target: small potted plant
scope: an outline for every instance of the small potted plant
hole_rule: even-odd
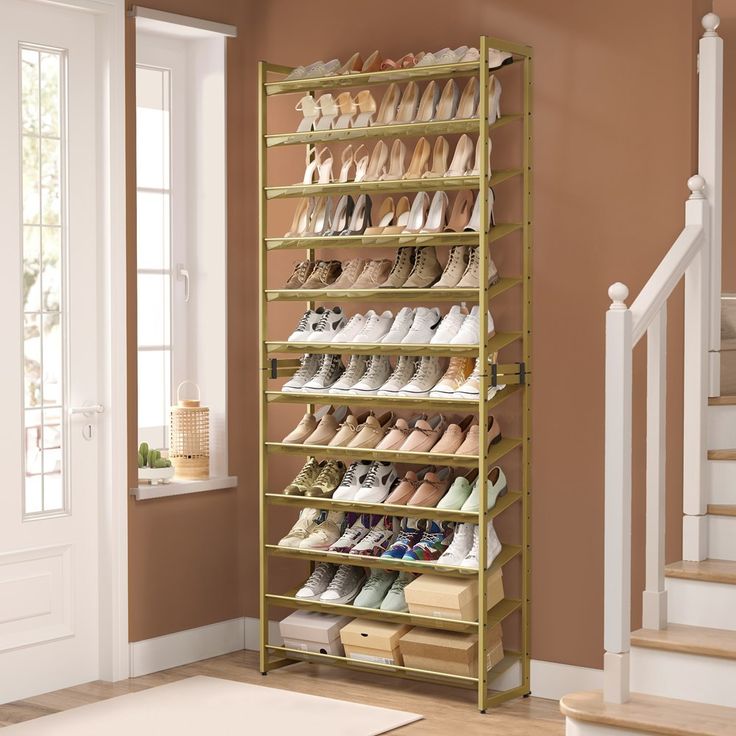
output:
[[[168,458],[162,457],[160,451],[149,447],[148,443],[144,442],[139,446],[137,459],[138,467],[138,475],[139,481],[150,483],[152,485],[156,485],[160,483],[168,483],[174,475],[175,470],[172,466],[171,462]]]

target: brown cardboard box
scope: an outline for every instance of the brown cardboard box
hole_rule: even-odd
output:
[[[400,638],[401,655],[405,666],[424,670],[468,676],[477,676],[478,666],[478,635],[416,627]],[[500,624],[489,631],[487,657],[486,662],[489,670],[503,659],[502,633]]]
[[[405,597],[411,614],[470,621],[478,621],[478,578],[466,579],[424,574],[422,574],[405,587]],[[498,570],[488,578],[487,601],[489,610],[504,598],[502,570]]]
[[[293,649],[343,656],[344,653],[339,634],[340,629],[351,621],[350,617],[333,615],[322,612],[303,611],[299,610],[291,614],[280,622],[280,631],[285,647]]]
[[[402,636],[411,630],[411,626],[375,621],[355,619],[340,630],[340,637],[347,657],[369,661],[401,665],[402,663],[399,641]]]

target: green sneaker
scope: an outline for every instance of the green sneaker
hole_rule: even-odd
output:
[[[399,573],[387,570],[373,570],[354,602],[355,606],[374,609],[378,609],[387,593],[394,583]]]
[[[406,602],[404,590],[406,586],[416,578],[416,574],[405,572],[401,572],[396,579],[380,605],[380,609],[385,611],[400,612],[408,612],[408,606]]]
[[[507,489],[507,483],[505,475],[499,466],[495,466],[490,472],[488,480],[487,491],[487,502],[489,511],[495,506],[498,498],[506,493]],[[464,512],[478,512],[480,508],[480,488],[477,478],[470,495],[462,506],[460,510]]]
[[[470,482],[466,476],[459,476],[454,481],[447,493],[441,498],[436,507],[440,509],[451,510],[460,510],[471,494],[472,487]]]

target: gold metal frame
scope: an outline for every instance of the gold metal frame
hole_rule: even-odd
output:
[[[485,63],[465,63],[294,81],[270,80],[269,75],[286,75],[291,68],[260,62],[259,67],[259,234],[260,406],[259,410],[260,482],[259,524],[260,538],[260,668],[263,673],[302,660],[399,677],[476,689],[479,711],[529,693],[530,641],[531,408],[532,206],[532,50],[528,46],[482,36],[478,47],[483,61],[492,47],[513,54],[513,63],[522,65],[523,111],[505,116],[489,125],[488,90],[491,73]],[[306,353],[477,356],[486,368],[480,375],[480,401],[370,397],[350,397],[350,403],[359,406],[417,407],[478,412],[480,428],[479,447],[486,448],[489,410],[521,391],[522,437],[504,439],[476,457],[367,450],[360,457],[414,463],[431,463],[461,467],[478,467],[480,478],[486,478],[492,464],[513,450],[521,449],[521,488],[502,497],[491,511],[487,510],[487,485],[481,484],[480,513],[426,509],[288,496],[268,490],[268,458],[275,453],[352,458],[354,449],[298,446],[266,441],[268,412],[270,404],[331,404],[337,397],[327,394],[302,395],[268,389],[269,377],[290,375],[298,364],[289,354]],[[378,558],[357,558],[323,551],[292,549],[267,543],[269,505],[358,511],[479,523],[481,561],[487,556],[487,522],[513,506],[519,508],[523,519],[520,545],[505,545],[486,573],[465,568]],[[433,191],[469,188],[479,190],[481,223],[488,221],[488,188],[514,179],[522,184],[522,217],[519,223],[501,223],[479,233],[404,236],[279,238],[267,236],[267,201],[290,197],[369,192]],[[305,301],[312,308],[316,300],[391,301],[468,301],[480,305],[480,335],[486,334],[489,301],[518,286],[522,302],[522,331],[500,333],[476,346],[300,343],[267,340],[266,325],[268,303],[280,301]],[[468,243],[480,245],[480,273],[486,275],[490,244],[521,229],[522,273],[517,277],[505,277],[492,286],[482,279],[480,289],[372,290],[292,290],[267,288],[268,252],[289,249],[306,249],[307,258],[313,258],[316,248],[394,248],[402,245],[449,246]],[[467,677],[304,652],[271,645],[268,639],[268,607],[329,611],[340,614],[478,634],[478,677]],[[267,155],[269,148],[384,137],[454,134],[478,132],[480,176],[318,185],[268,186]],[[459,577],[477,575],[479,590],[477,621],[458,621],[303,600],[269,592],[268,561],[273,557],[355,564],[374,569],[407,570]],[[481,89],[478,118],[302,133],[270,133],[267,128],[268,96],[400,82],[478,76]],[[487,164],[489,133],[514,122],[522,123],[521,167],[497,171],[490,177]],[[489,629],[518,611],[520,615],[520,652],[507,652],[502,662],[489,671],[485,667]],[[521,558],[521,599],[505,599],[487,611],[488,576],[515,558]],[[499,675],[515,664],[521,667],[521,684],[499,692],[490,689]],[[522,363],[495,364],[497,351],[521,341]],[[491,366],[498,381],[507,387],[488,396],[492,380]]]

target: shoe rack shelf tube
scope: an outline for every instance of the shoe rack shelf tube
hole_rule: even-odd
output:
[[[512,64],[521,65],[522,109],[489,122],[489,89],[492,71],[482,61],[289,81],[282,80],[292,68],[261,62],[259,66],[259,240],[260,404],[259,408],[260,668],[263,673],[303,660],[356,670],[475,689],[479,711],[529,693],[530,621],[531,369],[532,169],[532,49],[527,46],[482,35],[478,44],[480,60],[487,60],[489,48],[513,54]],[[518,509],[522,518],[520,544],[505,544],[489,568],[481,569],[282,547],[269,543],[269,508],[274,506],[345,511],[479,524],[480,560],[486,560],[488,522],[510,509]],[[371,460],[477,468],[480,478],[487,478],[491,466],[514,451],[521,456],[520,486],[499,498],[492,510],[487,509],[488,484],[480,483],[480,512],[468,512],[285,495],[269,485],[268,468],[270,456],[291,455]],[[463,301],[480,305],[479,335],[487,335],[489,301],[510,290],[521,295],[521,330],[500,332],[476,345],[413,345],[309,343],[268,340],[267,314],[270,303],[304,301],[313,309],[316,301],[425,303]],[[504,182],[519,182],[522,190],[521,222],[500,223],[476,232],[405,235],[276,237],[268,234],[268,202],[293,197],[475,190],[480,198],[480,223],[488,222],[490,188]],[[355,406],[478,413],[480,455],[470,456],[296,445],[267,441],[269,409],[276,404],[306,404],[312,412],[315,405],[345,401]],[[269,607],[318,611],[452,631],[472,632],[478,635],[477,678],[288,649],[268,642]],[[478,134],[480,175],[402,180],[275,186],[268,183],[268,150],[280,147],[387,138],[464,134]],[[479,246],[481,283],[477,289],[440,289],[296,290],[268,288],[268,255],[275,250],[305,250],[307,258],[313,261],[316,249],[344,248],[365,250],[409,246],[451,247],[457,245]],[[478,117],[460,120],[436,121],[290,133],[269,132],[266,116],[270,96],[455,78],[478,77],[480,91]],[[268,573],[270,558],[355,565],[371,569],[419,572],[463,578],[475,576],[478,582],[478,613],[475,621],[445,619],[302,599],[271,591]],[[299,363],[292,356],[307,354],[407,355],[478,358],[481,365],[479,399],[448,399],[297,393],[269,389],[269,379],[289,375]],[[490,172],[488,161],[489,133],[512,123],[522,126],[521,166]],[[520,231],[522,272],[487,284],[487,268],[491,244]],[[489,447],[487,441],[489,412],[508,398],[521,394],[521,437],[506,437]],[[519,651],[506,651],[503,660],[489,671],[485,668],[489,631],[515,613],[520,619]],[[521,560],[518,598],[505,598],[488,610],[488,577],[514,560]],[[496,353],[520,342],[521,363],[497,364]],[[515,665],[522,675],[514,687],[494,689],[501,675]],[[506,388],[494,389],[494,378]]]

